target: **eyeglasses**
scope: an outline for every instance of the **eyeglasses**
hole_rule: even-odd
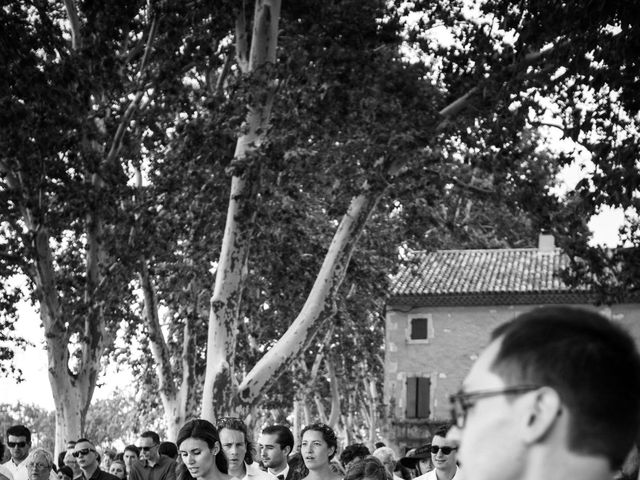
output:
[[[141,451],[148,452],[157,446],[159,445],[153,445],[151,446],[144,446],[138,447]]]
[[[457,447],[442,446],[442,447],[436,445],[432,445],[430,449],[430,452],[435,455],[437,455],[440,450],[444,455],[449,455],[452,451],[457,450]]]
[[[52,465],[37,463],[29,463],[25,466],[29,469],[34,468],[32,469],[39,470],[50,469]]]
[[[451,410],[451,416],[454,423],[458,428],[463,428],[465,424],[467,413],[480,399],[503,395],[516,395],[526,393],[541,388],[540,386],[532,385],[521,385],[498,390],[491,390],[472,392],[459,392],[450,396]]]
[[[79,456],[83,456],[87,455],[91,452],[97,452],[93,449],[87,448],[76,451],[75,450],[72,454],[73,457],[78,458]]]
[[[27,441],[13,442],[8,441],[7,444],[9,448],[13,448],[17,447],[19,448],[23,448],[27,445]]]

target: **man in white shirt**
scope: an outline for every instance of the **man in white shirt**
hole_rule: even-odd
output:
[[[28,472],[26,467],[25,460],[28,456],[31,448],[31,432],[25,425],[15,425],[7,428],[7,444],[11,456],[10,460],[2,464],[11,474],[13,480],[28,480]],[[52,469],[49,476],[50,480],[57,480],[57,475]]]
[[[249,439],[248,430],[243,421],[238,418],[232,417],[223,417],[217,421],[217,428],[219,433],[221,446],[228,463],[228,474],[241,480],[273,480],[273,477],[259,468],[258,463],[253,461],[254,450]]]
[[[259,440],[260,453],[263,466],[266,468],[268,473],[275,477],[275,480],[291,480],[292,472],[289,467],[288,462],[288,457],[294,446],[294,438],[290,429],[283,425],[273,425],[265,428],[261,433]]]
[[[431,455],[431,460],[434,466],[434,469],[416,478],[415,480],[452,480],[458,472],[457,461],[457,456],[458,444],[456,440],[451,439],[447,439],[447,434],[449,427],[443,426],[436,431],[433,437],[430,449]]]

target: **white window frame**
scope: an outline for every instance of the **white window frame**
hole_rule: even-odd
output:
[[[434,337],[433,319],[431,314],[419,314],[410,314],[407,316],[406,335],[406,342],[409,344],[428,344]],[[412,320],[417,318],[423,318],[427,319],[427,339],[411,339],[411,328]]]

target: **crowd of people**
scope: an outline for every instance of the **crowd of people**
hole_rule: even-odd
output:
[[[620,327],[595,312],[567,307],[546,307],[523,314],[494,331],[489,344],[476,361],[458,393],[451,396],[451,423],[442,425],[421,445],[398,458],[395,450],[381,443],[371,450],[364,444],[347,445],[340,453],[334,429],[320,422],[304,427],[297,442],[286,425],[270,425],[263,429],[256,443],[252,442],[247,425],[237,417],[221,417],[215,424],[203,419],[190,420],[181,428],[174,442],[162,441],[156,432],[146,431],[120,453],[99,451],[90,439],[82,438],[70,443],[56,461],[48,450],[31,447],[31,432],[25,425],[14,425],[5,431],[10,459],[0,466],[0,480],[411,480],[460,480],[464,477],[476,480],[601,480],[615,478],[638,480],[637,447],[640,424],[640,355],[632,337]],[[0,441],[0,459],[5,447]]]

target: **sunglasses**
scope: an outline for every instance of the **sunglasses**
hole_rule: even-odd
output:
[[[141,451],[148,452],[152,449],[156,447],[158,445],[151,445],[153,446],[148,446],[138,447]]]
[[[23,448],[27,445],[27,442],[23,441],[19,442],[12,442],[8,441],[7,444],[9,448],[16,448],[14,447]]]
[[[95,454],[95,450],[93,449],[86,448],[76,451],[75,450],[72,454],[72,456],[76,458],[82,455],[83,456],[87,455],[91,452],[94,452]]]
[[[436,445],[432,445],[430,449],[430,452],[435,455],[437,455],[440,450],[445,455],[449,455],[452,451],[457,450],[457,447],[451,447],[445,446],[441,447]]]

